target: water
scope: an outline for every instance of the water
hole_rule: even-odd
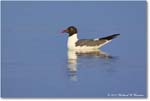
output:
[[[118,98],[142,97],[142,98],[147,96],[146,85],[146,37],[146,2],[2,2],[2,75],[2,97],[7,98],[109,98],[113,97]],[[60,31],[73,24],[79,28],[79,38],[94,38],[106,36],[115,33],[120,33],[121,35],[110,43],[98,50],[92,51],[67,51],[67,34],[60,34]]]

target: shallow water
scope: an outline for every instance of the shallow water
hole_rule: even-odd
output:
[[[57,98],[64,98],[69,97],[73,98],[80,97],[85,98],[92,97],[99,98],[122,97],[146,97],[146,31],[146,2],[2,2],[2,97],[9,98],[33,97]],[[60,34],[61,30],[62,30],[70,25],[76,25],[79,29],[79,38],[94,38],[106,36],[115,33],[120,33],[121,35],[99,50],[91,51],[67,51],[67,34]],[[73,13],[68,16],[68,12]]]

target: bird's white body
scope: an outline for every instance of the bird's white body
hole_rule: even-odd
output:
[[[75,34],[73,35],[69,37],[68,36],[68,41],[67,45],[68,49],[75,49],[76,47],[75,43],[79,40],[78,39],[77,34]]]
[[[90,50],[94,50],[97,49],[110,42],[112,40],[107,41],[104,43],[97,46],[85,46],[87,45],[81,46],[76,46],[76,43],[78,40],[77,34],[75,34],[69,37],[68,38],[67,46],[69,50],[88,50],[86,49]],[[99,39],[94,39],[97,40]]]

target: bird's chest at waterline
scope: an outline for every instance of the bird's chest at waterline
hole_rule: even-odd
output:
[[[70,48],[71,49],[76,47],[75,43],[78,41],[77,34],[75,34],[69,37],[68,38],[68,43],[67,44],[68,48]]]

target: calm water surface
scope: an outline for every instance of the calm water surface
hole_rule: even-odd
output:
[[[8,98],[26,97],[41,98],[67,98],[65,97],[73,98],[80,97],[84,98],[93,97],[97,98],[124,97],[146,97],[146,2],[73,2],[2,2],[2,97]],[[79,28],[79,38],[94,38],[106,36],[115,33],[120,33],[121,35],[99,50],[91,51],[67,51],[67,34],[60,34],[60,31],[73,24]],[[72,15],[68,15],[68,12],[73,12]]]

